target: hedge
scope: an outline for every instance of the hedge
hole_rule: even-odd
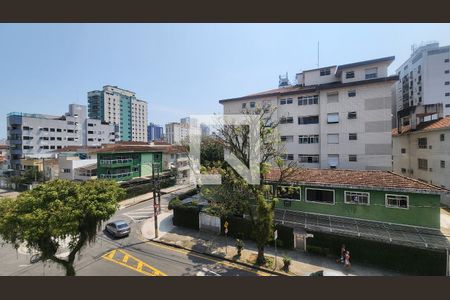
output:
[[[128,199],[131,198],[148,193],[154,192],[153,191],[153,183],[151,182],[130,187],[129,187],[125,189],[126,193],[124,199]],[[175,180],[162,180],[160,184],[161,189],[162,188],[166,188],[175,185]]]
[[[173,225],[178,226],[190,228],[198,230],[199,228],[199,213],[201,210],[201,206],[195,205],[197,206],[191,205],[178,205],[173,207],[173,217],[172,219]]]
[[[307,251],[324,255],[331,255],[339,257],[342,244],[346,244],[346,249],[350,251],[351,261],[356,262],[380,266],[399,272],[421,275],[445,275],[446,269],[446,252],[420,249],[397,245],[362,239],[339,236],[334,234],[312,232],[315,237],[307,239]]]

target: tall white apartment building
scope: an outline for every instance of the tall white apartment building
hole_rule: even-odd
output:
[[[406,61],[396,70],[399,80],[396,84],[395,90],[396,96],[396,110],[399,114],[399,119],[409,115],[414,108],[419,105],[426,105],[442,103],[444,108],[444,116],[450,115],[450,46],[439,47],[439,43],[432,43],[419,47],[413,51],[410,58]]]
[[[393,130],[393,171],[400,174],[449,189],[450,187],[450,116],[420,123],[413,129],[410,125],[401,127],[400,132],[397,128]]]
[[[88,109],[90,118],[96,119],[115,124],[118,132],[117,140],[126,141],[147,141],[147,135],[148,111],[147,102],[137,99],[134,92],[119,88],[115,86],[108,85],[103,87],[103,90],[99,90],[88,92]]]
[[[285,146],[285,159],[296,161],[299,166],[311,168],[372,169],[392,170],[392,148],[391,125],[392,87],[399,76],[388,76],[388,67],[395,57],[385,57],[377,59],[337,66],[333,66],[304,71],[296,75],[296,85],[289,85],[280,79],[280,88],[237,98],[219,100],[224,107],[224,114],[236,114],[268,105],[278,107],[273,117],[280,121],[278,129]]]
[[[189,127],[189,123],[183,122],[185,123],[183,123],[172,122],[165,125],[165,139],[168,143],[173,144],[180,144],[188,141]]]

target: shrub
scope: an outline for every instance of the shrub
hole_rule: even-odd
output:
[[[283,259],[283,268],[285,272],[288,272],[291,264],[291,258],[287,257],[289,256],[284,256]]]
[[[173,217],[172,221],[175,226],[180,226],[194,229],[198,230],[199,228],[199,213],[201,209],[201,206],[185,205],[179,205],[173,207]]]
[[[236,239],[236,245],[237,251],[238,256],[241,256],[241,251],[243,250],[244,246],[244,242],[240,239]]]
[[[170,210],[174,209],[174,208],[182,205],[182,204],[181,200],[177,197],[174,198],[169,201],[168,208]]]

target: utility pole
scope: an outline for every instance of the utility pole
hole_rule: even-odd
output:
[[[152,163],[152,171],[153,189],[153,198],[154,214],[154,218],[155,234],[155,238],[157,238],[159,237],[158,230],[158,223],[157,219],[158,211],[157,202],[157,198],[156,193],[157,195],[157,189],[155,175],[155,165],[156,164]]]

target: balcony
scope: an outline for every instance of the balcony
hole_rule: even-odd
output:
[[[100,160],[100,165],[105,166],[109,166],[113,167],[118,166],[130,165],[133,164],[133,159],[131,158],[127,158],[129,159],[106,159]]]
[[[127,179],[132,176],[133,173],[131,172],[122,172],[124,173],[108,174],[100,174],[99,178],[110,179]]]

